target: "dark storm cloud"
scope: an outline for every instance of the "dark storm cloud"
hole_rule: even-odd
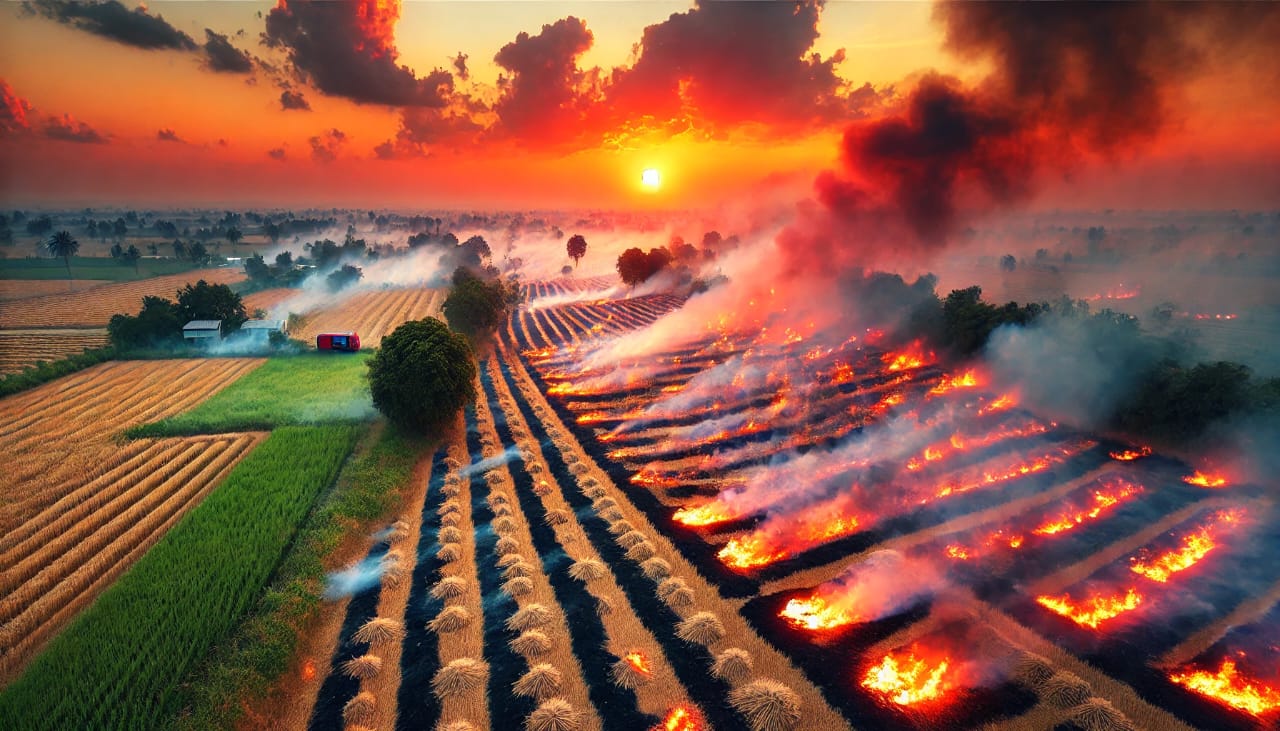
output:
[[[104,2],[81,2],[77,0],[32,0],[24,3],[24,7],[29,11],[78,29],[125,44],[144,49],[172,49],[194,51],[198,46],[191,37],[171,25],[160,15],[152,16],[143,8],[130,10],[115,0]]]
[[[286,150],[282,147],[268,149],[266,155],[276,161],[282,161],[286,160]]]
[[[302,93],[286,89],[281,93],[280,102],[283,110],[299,110],[310,111],[311,107]]]
[[[347,143],[347,135],[340,130],[334,128],[324,132],[320,135],[309,138],[309,143],[312,149],[311,158],[318,162],[327,163],[335,160],[340,150]]]
[[[63,141],[93,144],[102,144],[108,141],[106,136],[91,128],[88,124],[76,120],[67,113],[60,117],[50,117],[45,121],[44,132],[48,138]]]
[[[582,20],[571,16],[543,26],[537,36],[521,32],[514,41],[503,46],[494,57],[495,62],[510,74],[499,78],[500,97],[493,107],[498,119],[497,128],[503,133],[523,138],[545,139],[575,135],[590,101],[584,86],[589,82],[587,74],[577,67],[577,58],[592,46],[593,36]]]
[[[253,67],[251,55],[231,45],[226,35],[221,35],[207,28],[205,30],[207,40],[203,47],[206,54],[206,67],[215,72],[238,73],[249,73]]]
[[[453,87],[452,75],[439,68],[419,79],[411,69],[397,64],[398,52],[394,45],[393,30],[398,14],[398,4],[371,10],[369,4],[354,2],[317,2],[310,0],[287,0],[267,14],[263,40],[268,46],[285,49],[295,70],[312,81],[317,88],[328,95],[344,97],[357,102],[401,106],[441,107],[445,105]]]
[[[740,123],[791,124],[833,120],[849,113],[849,101],[834,67],[845,58],[842,50],[825,60],[811,50],[817,36],[821,2],[786,3],[774,2],[699,2],[693,9],[646,28],[638,47],[638,57],[633,67],[614,70],[607,96],[610,108],[621,116],[647,115],[659,121],[678,118],[691,105],[703,121],[726,127]]]

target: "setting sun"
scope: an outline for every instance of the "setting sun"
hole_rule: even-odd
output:
[[[661,187],[662,177],[659,170],[653,168],[649,168],[642,171],[641,180],[643,187],[650,190],[656,190]]]

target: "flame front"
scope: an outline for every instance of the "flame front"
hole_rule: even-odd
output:
[[[1216,535],[1220,527],[1237,523],[1242,515],[1239,511],[1221,511],[1214,515],[1210,522],[1183,537],[1180,548],[1161,554],[1153,559],[1138,557],[1131,559],[1131,571],[1161,583],[1166,583],[1173,574],[1189,569],[1217,547]]]
[[[674,513],[673,517],[675,521],[687,526],[705,526],[730,520],[732,516],[719,508],[716,502],[712,501],[695,507],[681,508]]]
[[[870,668],[862,681],[862,686],[880,693],[896,704],[905,706],[937,699],[951,689],[950,679],[946,676],[951,661],[945,658],[934,663],[917,657],[913,650],[903,653],[886,655],[880,663]]]
[[[1214,674],[1204,670],[1194,670],[1182,673],[1174,673],[1169,676],[1171,681],[1203,695],[1219,700],[1237,709],[1259,716],[1280,709],[1280,688],[1272,687],[1239,674],[1235,661],[1231,659],[1224,659],[1218,671]]]
[[[927,393],[931,395],[941,395],[956,389],[970,388],[978,386],[979,384],[975,371],[970,370],[958,375],[945,377]]]
[[[1120,480],[1120,487],[1093,491],[1093,506],[1089,509],[1069,510],[1056,517],[1032,530],[1035,535],[1052,535],[1072,530],[1086,522],[1097,518],[1106,511],[1140,493],[1143,488]]]
[[[1058,597],[1040,596],[1036,598],[1037,603],[1081,625],[1096,629],[1104,622],[1122,614],[1133,610],[1142,604],[1143,598],[1134,587],[1130,587],[1124,594],[1109,596],[1092,596],[1078,603],[1074,602],[1068,594]]]
[[[1228,483],[1222,475],[1207,474],[1197,470],[1193,475],[1183,477],[1183,481],[1188,484],[1204,487],[1215,488],[1224,486]]]
[[[899,353],[887,353],[883,355],[881,360],[886,366],[886,370],[890,372],[919,368],[933,362],[934,357],[933,353],[925,353],[922,349],[922,344],[918,341],[913,343],[905,350]]]
[[[820,596],[815,595],[804,599],[791,599],[778,616],[786,619],[796,627],[813,631],[832,629],[852,623],[857,620],[844,609],[828,604],[826,600]]]

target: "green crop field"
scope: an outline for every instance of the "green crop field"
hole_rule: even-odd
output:
[[[324,487],[332,483],[358,432],[354,427],[287,427],[277,430],[238,465],[228,477],[52,643],[0,697],[0,715],[7,729],[146,729],[164,726],[177,711],[180,680],[197,661],[235,626],[277,568],[301,523]]]
[[[356,423],[372,418],[374,412],[365,379],[369,354],[308,353],[304,355],[276,357],[220,392],[190,412],[154,423],[137,427],[127,432],[130,437],[169,436],[272,429],[276,426],[329,423]]]
[[[180,273],[193,270],[199,266],[191,262],[171,258],[139,259],[137,270],[131,265],[125,265],[109,257],[71,257],[71,273],[74,279],[127,281]],[[0,259],[0,279],[64,279],[68,276],[66,266],[62,258],[23,258],[19,259]]]

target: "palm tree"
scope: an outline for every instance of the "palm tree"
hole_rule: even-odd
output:
[[[71,256],[77,253],[79,246],[78,242],[68,231],[62,230],[54,234],[45,245],[51,255],[63,257],[67,269],[69,284],[69,289],[73,288],[71,271],[69,261]]]

